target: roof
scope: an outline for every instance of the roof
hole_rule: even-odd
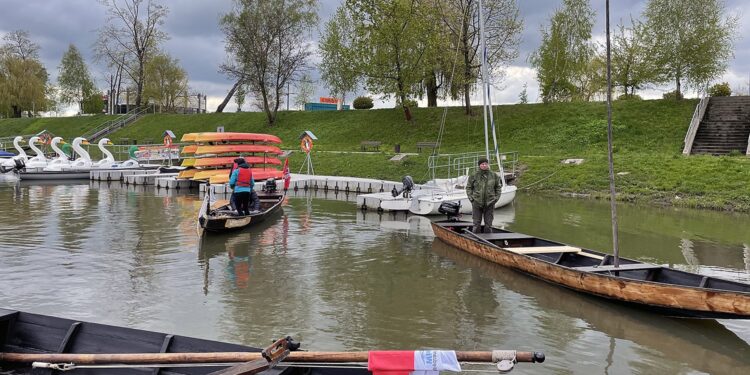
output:
[[[299,137],[299,139],[303,139],[306,136],[310,137],[312,140],[316,140],[318,139],[311,131],[307,130],[306,129]]]
[[[176,138],[175,134],[170,130],[165,130],[162,136],[168,136],[174,139],[175,138]]]

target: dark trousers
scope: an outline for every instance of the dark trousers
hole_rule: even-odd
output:
[[[491,228],[494,217],[494,205],[482,206],[476,204],[472,204],[472,216],[474,228],[474,233],[481,233],[481,228],[482,221],[483,219],[485,224],[484,231],[486,233],[491,233]]]
[[[259,211],[260,209],[260,201],[258,196],[256,192],[252,191],[251,193],[250,191],[249,201],[249,205],[248,203],[249,208],[253,211]]]
[[[250,213],[249,203],[251,192],[234,192],[231,198],[237,210],[239,215],[249,215]]]

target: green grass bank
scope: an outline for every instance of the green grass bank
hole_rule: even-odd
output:
[[[266,127],[263,113],[232,113],[189,115],[156,114],[147,116],[108,137],[116,142],[122,138],[160,140],[163,131],[168,128],[180,136],[187,132],[214,131],[218,125],[229,131],[274,133],[285,141],[281,148],[299,150],[298,137],[303,130],[310,130],[319,138],[312,153],[316,174],[367,177],[397,180],[409,173],[420,183],[427,179],[427,150],[397,165],[387,160],[394,155],[394,146],[399,144],[402,152],[416,152],[416,142],[437,140],[444,108],[420,108],[415,110],[415,123],[405,123],[402,111],[395,109],[337,112],[280,112],[277,125],[272,128]],[[615,102],[613,110],[615,165],[619,200],[725,210],[750,211],[750,159],[742,155],[721,157],[681,155],[684,137],[697,100],[672,101],[655,100]],[[516,183],[521,189],[539,193],[562,194],[598,198],[608,196],[608,178],[606,144],[606,105],[602,103],[558,103],[552,104],[504,105],[495,107],[495,117],[502,151],[519,151],[523,171]],[[441,154],[484,150],[484,141],[481,108],[475,108],[475,116],[466,116],[461,108],[448,108]],[[105,116],[80,118],[0,120],[0,136],[32,133],[31,129],[46,129],[68,138],[79,135],[89,128],[107,120]],[[360,143],[366,140],[382,141],[379,153],[359,154]],[[305,155],[296,151],[291,157],[292,172],[298,172]],[[582,165],[564,165],[559,162],[567,158],[584,158]]]

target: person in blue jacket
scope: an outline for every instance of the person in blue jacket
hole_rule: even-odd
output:
[[[230,176],[229,186],[234,190],[231,199],[234,203],[239,215],[250,215],[250,206],[251,194],[253,193],[254,181],[252,172],[245,160],[241,158],[235,159],[238,168],[233,170]]]

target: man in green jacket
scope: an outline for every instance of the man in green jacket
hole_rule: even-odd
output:
[[[499,176],[490,170],[488,161],[485,157],[478,160],[479,168],[476,173],[469,177],[466,189],[467,195],[473,207],[472,214],[474,229],[474,233],[480,233],[482,228],[482,220],[484,219],[485,226],[484,231],[488,233],[491,232],[491,228],[494,217],[494,206],[499,199],[501,195],[502,184]]]

